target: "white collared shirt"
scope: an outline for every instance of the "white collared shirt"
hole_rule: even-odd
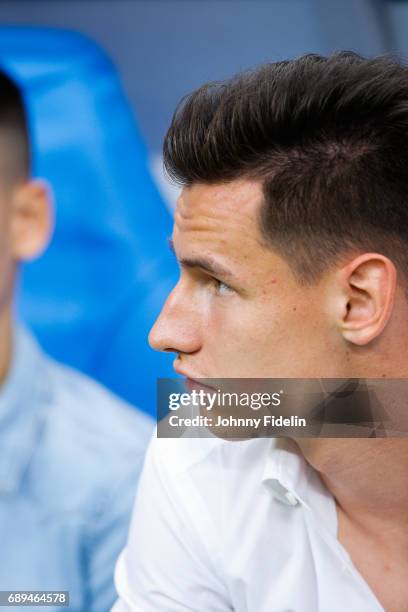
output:
[[[293,442],[285,438],[236,441],[196,439],[154,439],[150,445],[137,498],[127,546],[119,558],[116,569],[116,585],[120,598],[113,610],[118,612],[384,612],[382,607],[337,539],[337,516],[335,502],[316,472],[304,459]]]

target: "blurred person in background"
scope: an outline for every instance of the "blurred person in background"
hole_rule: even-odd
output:
[[[69,591],[69,610],[80,612],[103,612],[109,610],[115,599],[113,580],[114,563],[125,541],[130,512],[147,442],[151,432],[151,420],[121,401],[90,379],[53,361],[44,354],[30,333],[15,321],[13,315],[13,295],[19,263],[36,257],[46,246],[51,234],[52,224],[48,191],[44,183],[30,178],[30,151],[24,106],[18,86],[2,71],[0,81],[0,444],[1,452],[0,471],[0,590]]]
[[[186,98],[174,116],[164,144],[165,168],[183,187],[174,218],[173,243],[180,266],[180,277],[149,336],[154,349],[175,352],[175,370],[192,381],[225,378],[318,378],[407,379],[408,369],[408,69],[390,58],[367,59],[345,51],[328,57],[309,55],[260,67],[225,82],[204,85]],[[408,599],[408,442],[406,438],[373,439],[277,438],[239,441],[205,438],[151,440],[137,497],[128,544],[118,562],[116,576],[120,599],[114,612],[284,612],[406,612]],[[403,397],[397,407],[406,414],[406,401]]]

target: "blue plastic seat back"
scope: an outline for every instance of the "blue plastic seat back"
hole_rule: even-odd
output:
[[[150,413],[154,413],[156,376],[172,376],[171,357],[156,353],[147,346],[147,334],[177,276],[176,263],[167,248],[166,241],[171,232],[172,219],[148,171],[147,154],[113,65],[97,46],[79,34],[56,29],[9,27],[0,29],[0,63],[22,86],[27,104],[33,143],[34,175],[46,178],[53,187],[56,213],[55,235],[49,248],[41,259],[25,266],[20,290],[19,309],[23,318],[34,330],[46,350],[57,358],[90,374],[127,399]]]

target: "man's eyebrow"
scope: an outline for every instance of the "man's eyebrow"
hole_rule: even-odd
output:
[[[179,260],[179,264],[184,267],[191,268],[199,268],[209,273],[217,276],[228,277],[234,277],[233,273],[228,269],[222,265],[211,258],[193,257],[195,258],[183,258]],[[169,246],[172,252],[176,255],[173,240],[169,237],[168,242]]]

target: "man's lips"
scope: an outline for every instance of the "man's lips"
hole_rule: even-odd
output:
[[[208,380],[208,377],[193,376],[186,372],[175,363],[173,365],[174,370],[180,375],[185,377],[185,383],[190,393],[194,390],[198,391],[203,390],[207,392],[213,392],[217,391],[217,389],[202,382],[204,380]]]

